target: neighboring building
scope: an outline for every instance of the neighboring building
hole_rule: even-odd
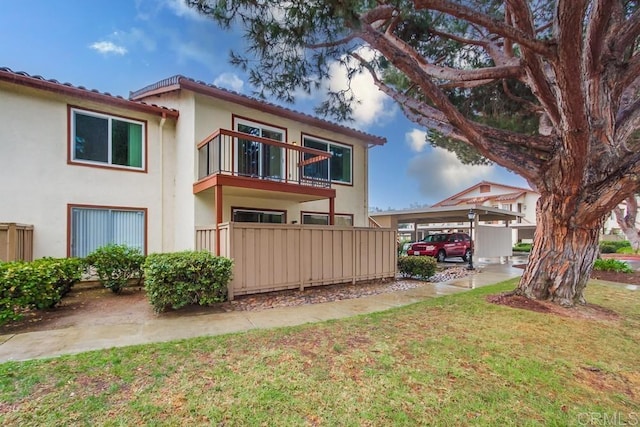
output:
[[[442,232],[469,232],[469,223],[465,213],[470,209],[478,212],[477,225],[503,228],[507,225],[511,230],[513,244],[519,241],[532,241],[536,220],[535,214],[537,201],[539,194],[531,189],[511,186],[487,181],[482,181],[427,208],[395,212],[398,223],[398,232],[401,239],[415,241],[421,239],[429,233]],[[386,213],[369,214],[375,219],[385,217]],[[385,221],[384,226],[394,226]],[[455,221],[443,219],[455,217]],[[406,222],[402,218],[412,220]],[[490,210],[493,215],[488,215]]]
[[[83,256],[99,246],[114,242],[138,247],[147,253],[194,249],[195,228],[230,221],[323,224],[368,226],[368,148],[386,143],[385,139],[180,76],[172,77],[132,93],[129,99],[0,68],[0,171],[2,178],[0,221],[34,225],[34,258],[46,256]]]
[[[531,189],[512,186],[493,182],[482,181],[466,189],[435,204],[431,207],[449,207],[465,205],[474,205],[485,206],[524,214],[515,221],[508,224],[514,231],[513,236],[514,243],[521,241],[532,241],[536,223],[536,205],[540,194]],[[483,225],[504,225],[503,221],[485,221]]]

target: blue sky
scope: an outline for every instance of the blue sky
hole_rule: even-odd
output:
[[[129,92],[175,74],[180,74],[210,83],[248,95],[252,92],[245,75],[228,63],[229,50],[243,51],[242,33],[222,31],[213,21],[205,19],[183,5],[182,0],[31,0],[27,1],[3,1],[0,17],[0,66],[97,90],[127,97]],[[424,130],[408,121],[393,102],[380,93],[366,76],[361,76],[354,86],[361,102],[355,109],[355,121],[347,125],[388,139],[387,145],[370,149],[370,207],[399,209],[434,203],[482,180],[494,181],[512,185],[528,187],[524,179],[497,166],[464,166],[448,151],[432,148],[424,141]],[[321,100],[321,94],[300,98],[291,108],[310,113]],[[330,85],[342,85],[345,79],[337,66]]]

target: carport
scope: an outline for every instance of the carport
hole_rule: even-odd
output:
[[[398,224],[413,224],[413,241],[417,240],[418,226],[427,226],[422,230],[447,232],[457,230],[469,232],[470,226],[468,215],[470,211],[476,212],[472,235],[475,249],[474,255],[478,257],[506,257],[512,255],[513,240],[512,236],[513,230],[510,226],[510,222],[521,218],[525,214],[481,205],[456,205],[458,206],[413,209],[409,210],[380,212],[370,213],[370,216],[380,227],[398,229]]]

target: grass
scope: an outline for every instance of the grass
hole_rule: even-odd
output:
[[[589,285],[587,299],[619,313],[619,320],[579,320],[513,309],[486,303],[485,295],[514,288],[514,280],[461,294],[439,298],[385,312],[311,325],[92,352],[53,359],[0,364],[0,424],[7,425],[247,425],[292,426],[485,425],[602,425],[602,420],[631,423],[640,418],[640,293],[595,283]]]

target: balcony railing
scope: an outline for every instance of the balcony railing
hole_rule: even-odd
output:
[[[331,186],[329,163],[330,153],[297,145],[285,143],[244,133],[220,129],[198,144],[198,180],[218,174],[247,177],[315,187],[327,188]]]

